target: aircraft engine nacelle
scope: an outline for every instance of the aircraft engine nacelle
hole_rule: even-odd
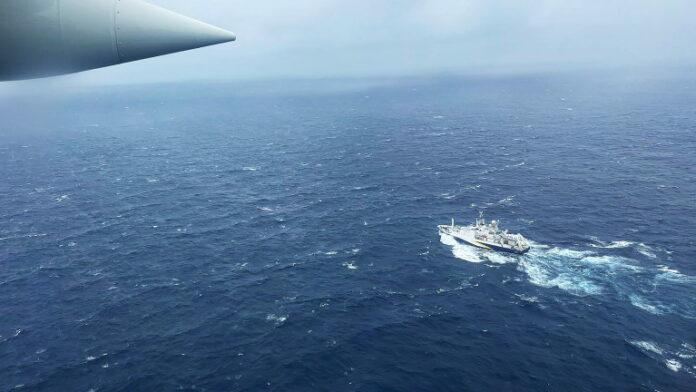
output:
[[[235,36],[227,31],[138,0],[0,0],[0,81],[36,78],[83,71],[236,40]]]

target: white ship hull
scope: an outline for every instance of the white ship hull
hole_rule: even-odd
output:
[[[441,234],[449,235],[459,241],[478,248],[503,252],[518,254],[524,254],[528,252],[530,248],[528,247],[513,247],[500,244],[487,242],[476,239],[475,230],[471,227],[466,227],[446,225],[440,225],[438,227]]]

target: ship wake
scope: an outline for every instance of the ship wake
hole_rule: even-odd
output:
[[[452,247],[452,253],[456,258],[473,263],[484,263],[492,265],[509,264],[516,265],[516,269],[525,275],[529,283],[540,287],[561,290],[571,295],[581,297],[605,295],[617,296],[637,309],[657,316],[672,314],[691,319],[696,319],[696,303],[690,299],[696,297],[696,277],[685,275],[675,269],[617,254],[620,250],[633,245],[600,247],[589,245],[585,248],[573,249],[558,247],[553,247],[531,242],[531,250],[523,256],[511,255],[479,249],[459,242],[451,236],[441,234],[441,243]]]

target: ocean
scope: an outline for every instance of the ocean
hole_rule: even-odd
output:
[[[696,391],[696,79],[678,76],[657,77],[610,73],[393,79],[160,84],[88,88],[0,97],[0,391],[57,391]],[[532,240],[532,250],[522,257],[476,250],[437,233],[437,224],[472,222],[480,212]]]

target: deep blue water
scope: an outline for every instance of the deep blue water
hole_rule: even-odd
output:
[[[0,100],[0,390],[61,391],[262,391],[696,391],[696,80],[597,76],[522,77],[398,80],[372,85],[358,81],[260,84],[182,84],[87,89],[41,98],[24,95]],[[535,241],[532,251],[523,257],[480,252],[438,236],[436,226],[454,217],[465,223],[481,212]]]

